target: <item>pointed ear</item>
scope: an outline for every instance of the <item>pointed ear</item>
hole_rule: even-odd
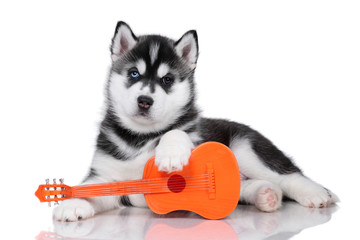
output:
[[[116,27],[114,36],[112,40],[111,50],[112,58],[113,61],[116,61],[121,55],[130,50],[135,46],[138,40],[136,36],[134,34],[131,29],[125,22],[119,21]]]
[[[191,67],[195,68],[198,56],[198,41],[197,34],[195,30],[191,30],[187,32],[175,43],[175,48],[176,52],[180,57],[184,59],[189,63]]]

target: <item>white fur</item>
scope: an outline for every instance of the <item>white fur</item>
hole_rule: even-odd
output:
[[[128,145],[124,140],[119,137],[119,136],[112,132],[107,130],[107,129],[102,130],[105,132],[110,141],[114,143],[120,151],[130,158],[133,157],[138,154],[138,149],[134,148],[133,147]]]
[[[145,164],[151,157],[155,155],[155,150],[153,149],[154,143],[157,139],[148,142],[144,147],[142,147],[132,159],[128,161],[121,161],[113,157],[98,150],[95,152],[92,163],[92,168],[96,169],[97,175],[95,178],[91,178],[82,184],[89,184],[105,182],[120,181],[141,179],[142,177]],[[56,220],[65,221],[77,221],[79,215],[84,219],[92,216],[97,213],[113,209],[120,206],[119,200],[119,196],[107,196],[105,197],[96,197],[84,199],[71,199],[63,201],[60,206],[54,209],[53,215]],[[141,207],[146,207],[147,205],[144,196],[140,194],[129,196],[131,202],[134,206]],[[118,144],[121,142],[114,142]]]
[[[95,211],[93,207],[87,200],[81,199],[68,199],[70,200],[63,201],[60,206],[54,209],[53,215],[55,219],[55,220],[66,221],[76,221],[82,218],[87,218],[95,215]]]
[[[140,74],[143,75],[145,73],[146,69],[146,64],[144,60],[142,59],[140,59],[136,64],[136,66]]]
[[[304,206],[309,207],[325,207],[330,204],[339,201],[338,197],[330,191],[329,192],[317,183],[309,179],[298,173],[293,173],[295,174],[282,175],[278,185],[283,189],[287,196],[295,200]]]
[[[150,46],[150,52],[149,50],[150,60],[151,64],[153,65],[156,60],[157,60],[159,48],[161,46],[158,44],[154,44]]]
[[[150,141],[143,147],[142,147],[134,157],[127,161],[120,161],[107,154],[103,154],[101,151],[97,150],[95,153],[92,164],[92,167],[94,167],[100,176],[106,176],[106,179],[102,179],[105,181],[121,181],[126,180],[141,179],[143,172],[143,168],[145,164],[155,153],[153,147],[155,140]]]
[[[172,172],[175,171],[181,171],[185,165],[187,165],[192,150],[194,146],[188,135],[184,132],[180,130],[172,130],[163,135],[156,149],[155,158],[155,163],[158,167],[160,171]]]
[[[251,179],[258,179],[265,180],[281,188],[284,194],[285,195],[297,201],[304,206],[309,207],[324,207],[331,203],[338,201],[337,196],[330,192],[330,194],[320,185],[304,176],[299,173],[287,174],[279,174],[271,170],[263,164],[261,160],[257,156],[252,149],[248,139],[244,138],[245,139],[239,139],[232,142],[230,147],[237,158],[240,172]],[[247,188],[247,184],[243,184],[243,188]],[[246,192],[246,189],[241,190]],[[266,187],[265,183],[263,187]]]
[[[157,74],[159,78],[163,77],[168,73],[170,68],[169,68],[168,64],[162,63],[161,63],[157,71]]]
[[[248,139],[243,138],[241,139],[234,139],[231,143],[230,148],[233,152],[237,159],[239,167],[240,172],[250,179],[257,179],[260,175],[261,178],[272,182],[280,176],[279,174],[271,170],[263,164],[256,154],[252,149],[251,145]]]
[[[140,133],[145,133],[159,131],[165,128],[174,122],[182,113],[180,110],[189,101],[190,95],[190,83],[186,80],[181,82],[176,79],[171,91],[168,95],[159,85],[155,85],[155,92],[151,93],[148,87],[144,87],[140,81],[129,88],[126,87],[127,77],[117,73],[113,72],[110,77],[110,95],[113,103],[113,107],[117,115],[120,116],[123,123],[126,127]],[[138,116],[138,107],[137,98],[141,95],[146,95],[153,98],[154,102],[150,109],[148,116]]]

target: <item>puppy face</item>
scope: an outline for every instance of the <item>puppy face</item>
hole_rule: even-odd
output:
[[[194,99],[194,90],[193,75],[196,64],[198,52],[196,32],[192,31],[187,32],[180,40],[176,42],[165,37],[154,35],[149,35],[138,37],[134,35],[128,25],[122,22],[119,22],[115,32],[111,49],[113,63],[107,88],[108,94],[108,102],[111,108],[116,114],[124,126],[136,132],[150,132],[163,130],[178,119],[186,110],[186,106]]]

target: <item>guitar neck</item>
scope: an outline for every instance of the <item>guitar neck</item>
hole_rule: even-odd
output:
[[[101,196],[118,195],[144,194],[155,193],[165,193],[170,191],[167,185],[167,178],[159,178],[157,179],[146,179],[126,181],[109,183],[105,183],[84,185],[75,186],[71,188],[72,194],[72,198],[89,197]]]

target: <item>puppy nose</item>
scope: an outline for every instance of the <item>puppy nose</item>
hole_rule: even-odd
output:
[[[144,109],[145,110],[149,109],[152,105],[154,101],[152,98],[147,96],[142,95],[138,97],[137,102],[138,100],[138,105],[140,109]]]

